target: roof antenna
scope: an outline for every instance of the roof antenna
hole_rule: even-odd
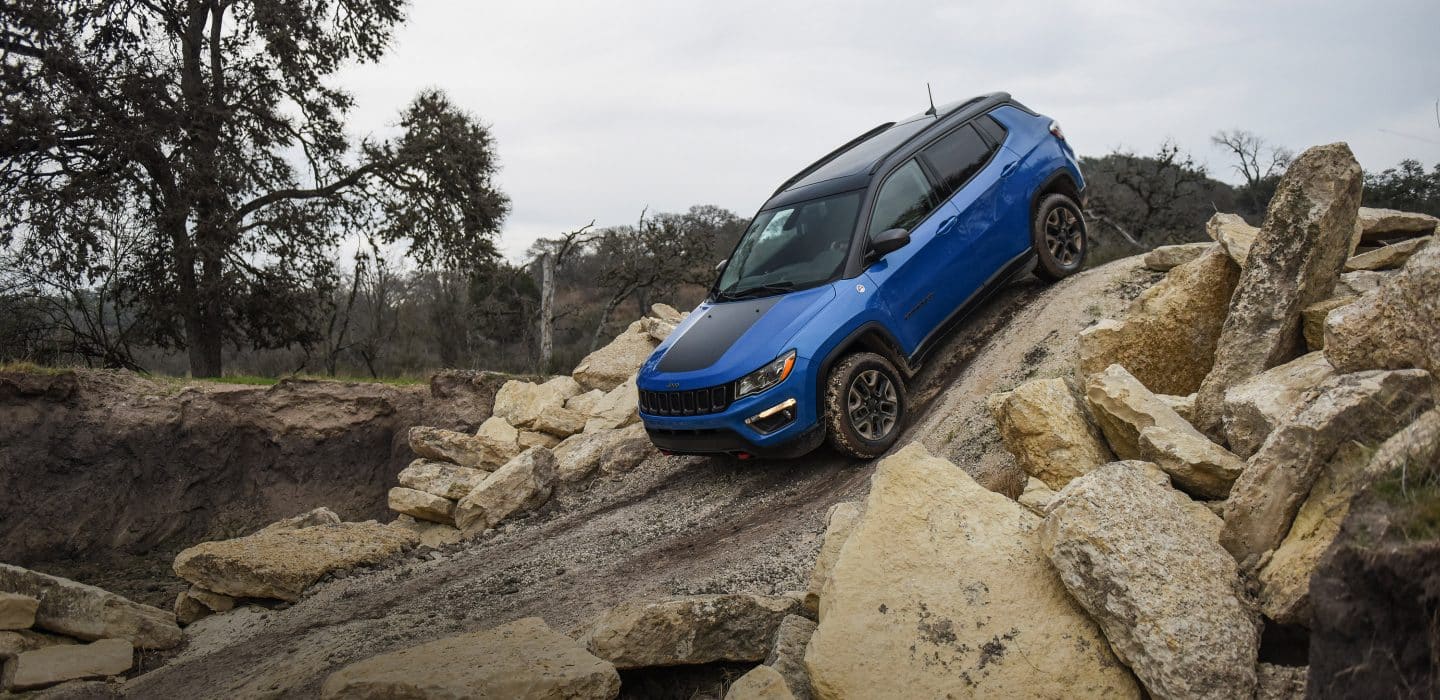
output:
[[[931,116],[937,116],[937,111],[933,99],[933,93],[930,85],[927,81],[926,85],[927,87],[927,94],[929,97],[930,107],[924,114]]]

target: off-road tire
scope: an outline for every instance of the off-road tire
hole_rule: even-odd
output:
[[[1088,237],[1081,209],[1075,201],[1064,194],[1053,193],[1043,197],[1035,209],[1031,224],[1031,242],[1038,258],[1034,273],[1041,279],[1052,282],[1062,279],[1080,270],[1088,253]]]
[[[846,356],[833,367],[826,379],[824,390],[824,415],[828,440],[836,451],[848,456],[865,459],[872,459],[882,454],[894,444],[902,429],[907,407],[905,388],[899,373],[890,361],[877,353],[861,352]],[[866,439],[852,423],[848,402],[851,386],[860,376],[871,370],[877,371],[889,381],[895,393],[896,411],[893,424],[878,440]]]

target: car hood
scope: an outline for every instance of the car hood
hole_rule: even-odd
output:
[[[835,295],[832,284],[815,288],[762,298],[701,304],[657,348],[641,369],[641,383],[662,378],[667,381],[682,381],[693,387],[728,382],[752,371],[791,348],[789,341]],[[799,347],[800,355],[807,356],[808,349]],[[654,384],[645,388],[664,389],[662,385]]]

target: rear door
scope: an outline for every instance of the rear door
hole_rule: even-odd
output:
[[[956,219],[946,231],[935,252],[947,262],[940,282],[944,287],[944,311],[936,321],[942,321],[968,299],[1010,259],[1019,252],[1004,234],[1005,211],[1002,185],[1017,160],[1015,155],[981,132],[973,121],[952,130],[923,149],[920,157],[937,183],[937,195],[951,207]]]

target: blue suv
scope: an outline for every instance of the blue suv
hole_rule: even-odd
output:
[[[742,458],[799,456],[828,440],[840,453],[863,458],[877,457],[895,442],[907,414],[906,385],[947,330],[1015,274],[1028,269],[1053,282],[1081,268],[1088,242],[1080,206],[1085,185],[1073,152],[1055,122],[1024,107],[1005,93],[994,93],[873,128],[815,162],[785,182],[762,207],[736,245],[707,298],[648,358],[638,375],[639,413],[652,442],[664,452],[679,454],[731,454]]]

